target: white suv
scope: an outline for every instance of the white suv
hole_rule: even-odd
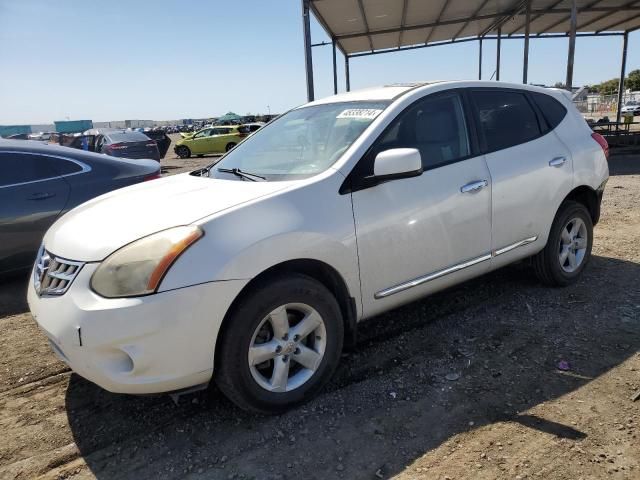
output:
[[[112,392],[145,393],[169,391],[206,384],[213,378],[228,397],[243,408],[260,412],[276,412],[307,399],[327,381],[337,365],[344,342],[352,342],[362,320],[527,257],[541,280],[550,286],[574,283],[589,259],[603,191],[608,175],[606,141],[592,131],[563,92],[520,85],[472,81],[389,86],[338,95],[295,108],[264,127],[208,168],[122,189],[91,200],[60,218],[46,234],[27,295],[32,313],[59,356],[79,374]]]

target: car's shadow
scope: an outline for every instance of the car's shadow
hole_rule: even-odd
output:
[[[0,276],[0,318],[7,316],[20,314],[28,311],[26,296],[27,287],[30,273],[27,269],[23,271],[17,272]]]
[[[235,473],[242,478],[335,478],[388,478],[401,471],[407,464],[459,433],[499,421],[515,422],[571,441],[586,437],[579,425],[565,425],[525,412],[531,407],[557,398],[582,386],[625,361],[640,349],[640,293],[627,287],[640,277],[639,264],[605,257],[595,257],[578,284],[564,289],[546,288],[535,282],[524,264],[509,267],[370,320],[363,326],[356,351],[345,355],[332,382],[316,399],[279,417],[259,417],[241,412],[217,393],[188,395],[176,406],[168,396],[139,397],[111,394],[75,375],[70,380],[65,404],[75,443],[93,474],[98,478],[231,478]],[[559,360],[569,361],[571,371],[563,372],[557,368]]]

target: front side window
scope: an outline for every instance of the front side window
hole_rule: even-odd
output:
[[[199,131],[199,132],[195,134],[193,138],[203,138],[212,135],[213,130],[211,129],[207,129],[205,130]]]
[[[19,184],[43,180],[55,177],[59,175],[51,169],[47,163],[50,158],[36,155],[17,153],[0,152],[0,187],[4,187]]]
[[[470,148],[461,100],[457,94],[446,94],[426,97],[398,116],[378,141],[375,148],[376,154],[381,151],[393,148],[417,148],[420,152],[424,170],[432,169],[469,156]]]
[[[315,105],[292,110],[272,122],[267,128],[261,129],[234,148],[214,166],[209,169],[209,176],[214,178],[237,179],[233,174],[218,171],[221,169],[237,169],[263,177],[268,181],[301,179],[318,174],[331,167],[386,107],[391,102],[381,101],[364,101],[362,102],[344,102]]]
[[[539,136],[541,132],[535,112],[524,93],[494,89],[478,90],[471,92],[476,108],[476,122],[486,143],[486,151],[491,152],[527,142]]]

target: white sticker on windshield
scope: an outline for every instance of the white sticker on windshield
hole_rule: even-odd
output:
[[[383,111],[380,109],[346,109],[339,114],[336,118],[343,118],[366,119],[373,119],[379,115]]]

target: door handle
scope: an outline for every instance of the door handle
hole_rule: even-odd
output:
[[[559,167],[563,165],[566,161],[566,158],[561,156],[562,157],[556,157],[549,161],[549,166],[554,167]]]
[[[28,199],[31,200],[42,200],[50,198],[55,196],[55,193],[41,192],[40,192],[32,194]]]
[[[480,190],[488,185],[488,181],[486,180],[478,180],[480,181],[475,181],[464,185],[460,188],[460,192],[463,193],[471,193],[476,192]]]

